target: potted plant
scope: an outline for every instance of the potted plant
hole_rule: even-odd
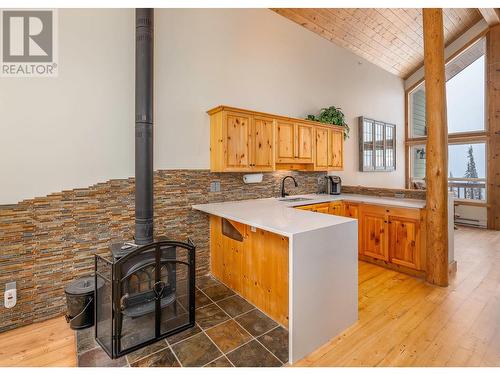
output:
[[[321,109],[319,115],[317,116],[309,114],[306,119],[308,120],[317,121],[323,123],[331,124],[341,126],[344,128],[344,139],[349,138],[349,133],[350,129],[345,120],[345,116],[341,109],[334,106],[329,106],[331,107]]]

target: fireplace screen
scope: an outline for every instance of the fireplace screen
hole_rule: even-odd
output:
[[[96,304],[95,335],[98,342],[111,358],[116,358],[186,329],[194,326],[194,317],[195,305],[194,296],[195,248],[191,241],[187,243],[171,241],[161,241],[138,247],[119,258],[111,261],[96,254],[95,269],[96,285],[101,285],[96,291]]]

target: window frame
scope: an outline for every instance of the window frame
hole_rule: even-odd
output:
[[[411,100],[410,96],[420,85],[425,84],[425,77],[419,80],[414,84],[405,90],[405,140],[404,144],[405,150],[405,185],[407,189],[412,189],[411,153],[411,146],[426,145],[427,136],[419,137],[411,137],[412,132],[411,127],[412,125],[410,120]],[[489,152],[488,148],[489,134],[489,124],[487,116],[484,116],[484,130],[479,131],[457,132],[448,134],[448,145],[455,144],[465,144],[484,143],[486,156],[485,161],[485,167],[488,171],[488,158]],[[482,39],[486,42],[486,38],[485,33],[481,33],[474,38],[445,60],[446,65],[458,57],[469,48]],[[464,199],[456,200],[461,204],[479,206],[487,206],[488,194],[487,188],[484,200],[478,201],[479,200]],[[485,59],[485,91],[487,90],[487,59]],[[487,96],[485,92],[485,101],[484,106],[485,114],[487,111]],[[488,186],[488,177],[486,172],[486,186]]]
[[[359,128],[359,172],[391,172],[396,170],[396,162],[397,164],[396,155],[397,142],[396,135],[396,125],[391,123],[386,122],[363,116],[360,116],[358,120]],[[365,145],[364,136],[365,122],[371,122],[372,130],[372,141],[371,139],[373,155],[372,156],[372,162],[371,166],[365,166],[364,159],[364,143]],[[383,151],[383,157],[384,167],[377,167],[376,160],[376,152],[377,148],[376,143],[376,125],[382,125],[383,143],[382,147]],[[392,159],[393,161],[392,165],[387,165],[386,153],[389,148],[387,142],[386,134],[388,128],[392,128],[392,145],[393,155]]]

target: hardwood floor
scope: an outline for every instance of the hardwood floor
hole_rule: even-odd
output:
[[[458,264],[457,274],[452,277],[450,286],[446,288],[432,286],[421,280],[363,262],[359,262],[359,322],[296,365],[303,366],[500,366],[500,232],[460,227],[455,233],[455,254]],[[0,334],[0,366],[74,366],[76,361],[74,335],[62,317]]]
[[[69,367],[76,366],[76,357],[75,336],[74,331],[71,330],[63,317],[56,318],[26,326],[0,334],[0,367],[5,366],[27,366],[50,367]]]
[[[449,288],[436,287],[417,279],[361,262],[359,270],[359,322],[296,365],[303,366],[500,366],[500,232],[460,227],[455,233],[455,257],[458,263],[458,272],[452,277]]]

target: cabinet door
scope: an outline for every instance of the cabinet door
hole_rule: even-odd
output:
[[[342,212],[342,216],[344,216],[358,219],[359,208],[358,204],[354,203],[346,202],[343,203]]]
[[[330,159],[328,165],[330,169],[338,171],[344,169],[344,135],[343,131],[335,129],[329,129],[329,155]]]
[[[327,128],[317,127],[315,129],[315,170],[327,170],[329,163],[329,131]]]
[[[314,205],[305,205],[307,206],[302,206],[294,207],[294,208],[303,210],[314,211]]]
[[[296,162],[307,163],[312,163],[313,161],[313,126],[301,124],[297,124],[296,130],[297,134],[297,141],[296,145],[297,149],[296,153]]]
[[[389,239],[388,246],[389,250],[390,260],[393,263],[408,267],[415,269],[421,269],[420,260],[420,253],[421,249],[420,242],[420,224],[419,220],[405,217],[391,216],[388,217]]]
[[[250,116],[234,113],[227,113],[225,121],[225,154],[226,152],[225,159],[226,164],[225,166],[227,170],[240,170],[244,171],[250,169],[249,147],[250,125]]]
[[[251,134],[251,165],[253,170],[264,171],[274,170],[274,156],[273,152],[274,136],[274,122],[272,119],[260,117],[254,117]]]
[[[361,213],[361,222],[360,226],[361,234],[360,253],[371,257],[387,261],[389,258],[387,248],[386,217],[384,209],[380,207],[366,206]]]
[[[330,212],[330,205],[327,203],[323,204],[318,204],[314,205],[313,211],[315,212],[329,214]]]
[[[293,163],[295,160],[295,146],[296,142],[295,125],[292,123],[281,121],[277,121],[277,131],[276,154],[276,161],[282,163]]]
[[[329,206],[329,213],[333,215],[339,215],[339,217],[342,213],[342,203],[340,202],[331,202]]]

